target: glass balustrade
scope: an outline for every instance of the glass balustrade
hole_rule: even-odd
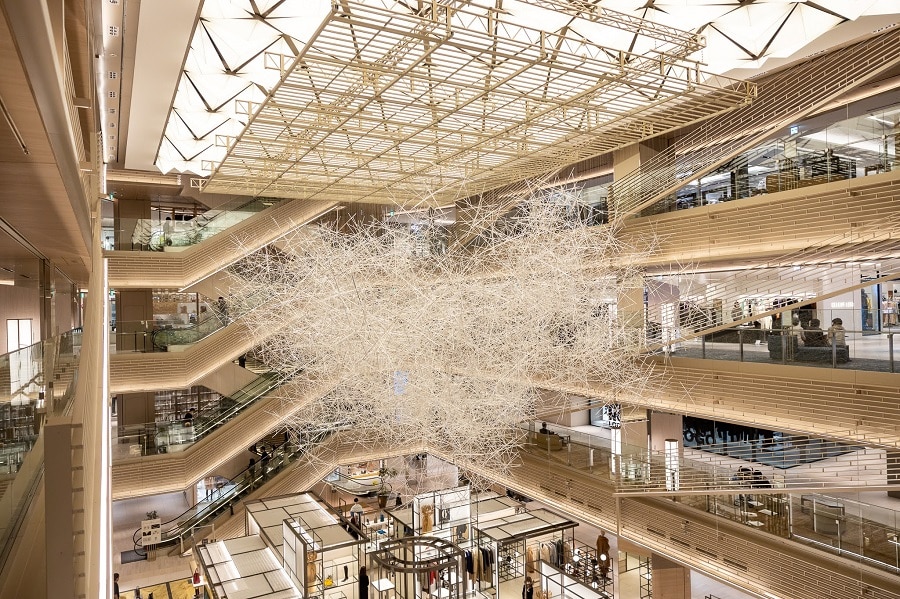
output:
[[[875,112],[844,120],[825,127],[802,123],[793,128],[789,135],[771,141],[742,153],[714,171],[699,178],[693,178],[693,162],[690,152],[678,157],[675,177],[683,183],[682,189],[640,212],[641,216],[686,209],[772,193],[892,171],[899,163],[890,116],[885,115],[896,113],[898,105]],[[658,177],[660,189],[672,183],[669,168],[656,173],[649,171],[643,174],[648,179]]]
[[[674,455],[622,443],[619,429],[598,429],[597,434],[551,424],[551,434],[542,434],[533,427],[525,433],[525,451],[535,459],[546,461],[549,471],[559,472],[564,467],[584,473],[626,497],[661,493],[661,497],[672,500],[758,530],[900,574],[900,515],[885,491],[866,489],[883,487],[887,481],[887,456],[883,450],[805,437],[775,436],[769,439],[709,445],[675,443]],[[692,490],[695,494],[677,494]]]
[[[168,351],[171,347],[189,345],[197,342],[211,334],[221,329],[226,325],[227,319],[208,313],[197,322],[185,324],[178,322],[168,322],[161,320],[123,321],[117,322],[115,330],[111,333],[110,337],[114,344],[111,349],[114,353],[131,352],[149,352]]]
[[[214,407],[180,420],[127,425],[120,425],[117,430],[117,446],[113,453],[113,460],[129,457],[178,452],[186,449],[232,419],[258,399],[263,397],[286,380],[285,375],[273,372],[267,372],[259,376],[249,384],[229,396],[222,396]]]
[[[718,331],[664,347],[659,352],[677,357],[689,357],[706,359],[775,364],[786,364],[817,367],[886,372],[897,372],[900,366],[900,340],[891,329],[881,332],[844,328],[841,332],[830,335],[826,326],[790,328],[766,328],[743,325]]]
[[[277,198],[254,198],[248,201],[244,196],[188,219],[182,220],[167,220],[165,212],[157,211],[152,218],[117,218],[114,241],[108,237],[104,241],[104,247],[108,249],[110,245],[114,245],[114,249],[130,251],[178,251],[204,241],[239,223],[253,215],[285,201]]]
[[[78,375],[78,359],[81,348],[81,329],[76,329],[0,357],[0,446],[0,554],[5,555],[15,538],[17,521],[29,504],[43,473],[44,444],[41,429],[45,415],[63,415],[70,408]]]

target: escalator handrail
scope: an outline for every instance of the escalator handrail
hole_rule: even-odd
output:
[[[229,491],[220,493],[218,498],[208,501],[198,502],[176,517],[162,524],[161,528],[162,532],[160,545],[167,545],[175,542],[183,537],[185,533],[193,529],[204,522],[207,518],[244,491],[248,486],[255,485],[258,478],[263,476],[261,469],[254,464],[252,474],[250,465],[228,481],[231,483]],[[283,444],[274,454],[283,460],[303,450],[300,448],[290,454]],[[135,531],[133,536],[135,551],[139,553],[142,547],[141,528]],[[208,503],[203,508],[196,510],[201,503]]]

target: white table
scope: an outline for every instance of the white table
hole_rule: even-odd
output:
[[[373,588],[380,593],[390,590],[394,589],[395,587],[394,583],[390,580],[386,578],[374,580],[371,584]]]

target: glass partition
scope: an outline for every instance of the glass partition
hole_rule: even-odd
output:
[[[691,154],[678,157],[677,177],[685,183],[677,192],[641,212],[642,216],[679,210],[865,176],[891,171],[897,166],[897,128],[900,121],[900,104],[825,125],[819,122],[823,117],[815,117],[792,127],[782,136],[746,151],[710,173],[694,179]]]
[[[6,554],[15,535],[17,520],[30,503],[32,496],[43,473],[43,437],[40,433],[45,414],[62,415],[69,409],[78,377],[78,362],[81,346],[81,329],[77,329],[0,357],[0,379],[3,385],[0,389],[0,455],[0,554]]]
[[[164,292],[154,291],[152,300],[153,319],[134,321],[115,320],[111,323],[112,329],[111,339],[114,340],[114,348],[116,352],[130,351],[145,352],[166,351],[172,346],[193,344],[225,326],[228,320],[226,315],[217,306],[215,301],[197,293]]]
[[[180,410],[175,404],[172,398],[171,420],[168,416],[163,416],[161,421],[149,423],[118,426],[117,446],[113,453],[113,460],[128,457],[176,452],[185,450],[236,416],[243,410],[281,384],[286,380],[283,374],[268,372],[259,376],[249,384],[228,397],[216,395],[216,400],[197,404],[201,408],[196,414],[192,410],[193,403],[183,403]]]
[[[189,247],[212,237],[257,213],[286,200],[275,198],[253,198],[239,197],[231,201],[193,217],[176,220],[182,216],[177,214],[175,219],[163,211],[154,211],[152,218],[118,218],[115,224],[115,246],[116,250],[137,251],[175,251]]]

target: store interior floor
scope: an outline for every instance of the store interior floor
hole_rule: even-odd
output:
[[[134,549],[133,536],[148,513],[155,510],[164,523],[175,518],[189,508],[184,492],[115,502],[113,508],[113,535],[114,557],[113,571],[119,573],[122,599],[135,599],[134,589],[141,588],[141,598],[147,599],[149,593],[153,592],[153,599],[187,599],[193,596],[193,588],[190,584],[193,563],[191,556],[182,557],[170,547],[160,549],[148,559],[124,563],[121,557]],[[608,533],[614,558],[612,573],[614,596],[623,599],[639,599],[641,595],[638,570],[620,571],[624,555],[617,552],[617,538]],[[750,596],[698,573],[691,572],[692,599],[703,599],[710,595],[722,599],[749,599]],[[331,504],[347,506],[353,503],[353,496],[320,483],[313,490]],[[519,578],[502,583],[498,594],[488,590],[484,595],[501,599],[520,599],[524,579]],[[575,529],[575,541],[594,547],[600,530],[588,524],[580,523]],[[365,510],[364,518],[377,519],[380,513],[376,497],[359,497]],[[529,510],[545,507],[537,501],[526,503]],[[578,514],[568,514],[573,520],[578,521]],[[214,533],[209,530],[202,532],[214,538]],[[453,481],[447,481],[447,487],[452,486]]]

